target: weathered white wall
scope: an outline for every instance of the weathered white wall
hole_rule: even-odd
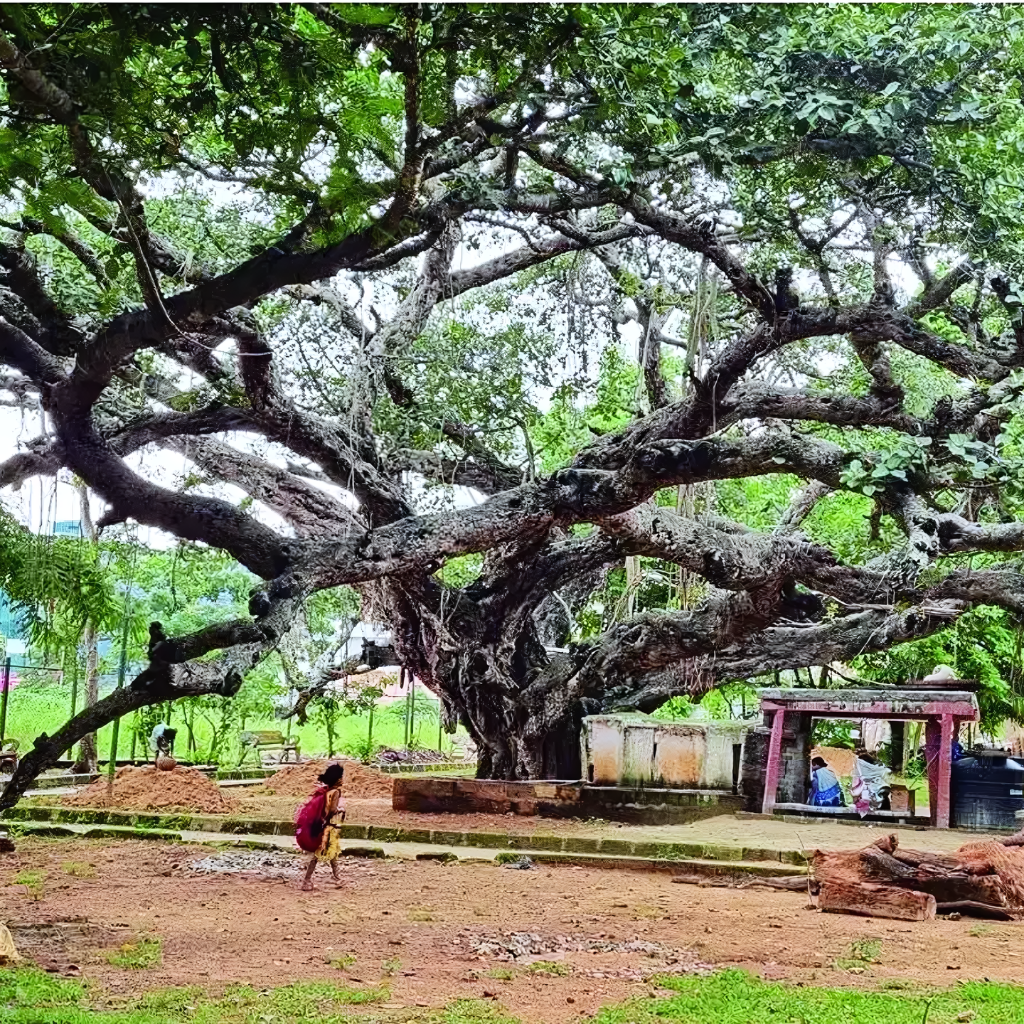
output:
[[[584,720],[582,745],[588,780],[597,785],[625,785],[638,784],[688,789],[731,789],[733,781],[733,746],[742,744],[753,723],[712,721],[696,722],[666,722],[639,714],[590,716]]]

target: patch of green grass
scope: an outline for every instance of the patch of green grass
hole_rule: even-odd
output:
[[[439,1016],[431,1016],[431,1021],[440,1024],[519,1024],[518,1019],[509,1015],[502,1007],[489,1003],[477,1000],[457,1000],[446,1007]]]
[[[386,976],[393,976],[401,967],[401,959],[396,956],[383,961],[382,966],[382,973]]]
[[[101,991],[87,983],[58,979],[34,967],[0,968],[0,1020],[5,1024],[269,1024],[338,1024],[343,1008],[380,1002],[389,997],[389,989],[381,986],[361,988],[323,983],[299,983],[263,992],[247,986],[231,986],[217,999],[197,987],[156,990],[137,997],[118,998],[113,1007]],[[422,1024],[437,1024],[435,1015],[423,1010]],[[470,1018],[453,1018],[452,1024],[475,1024]],[[355,1022],[364,1018],[347,1018]]]
[[[66,861],[61,864],[61,870],[66,874],[78,878],[91,878],[95,877],[95,868],[90,864],[83,862]]]
[[[537,961],[528,965],[526,969],[529,973],[561,977],[569,976],[572,972],[571,968],[568,964],[550,961]]]
[[[517,972],[513,968],[495,967],[484,972],[483,976],[494,980],[507,981],[511,981],[517,976]]]
[[[1017,1024],[1024,1019],[1024,987],[971,982],[950,991],[904,992],[882,992],[790,986],[760,980],[741,971],[730,970],[708,977],[661,977],[658,986],[674,991],[672,997],[643,999],[598,1011],[593,1024],[811,1024],[923,1024],[953,1024],[960,1015],[974,1011],[973,1024]]]
[[[972,937],[983,937],[992,933],[993,930],[991,926],[982,924],[977,924],[970,927],[968,934]]]
[[[104,955],[107,962],[113,966],[130,969],[149,969],[160,965],[162,961],[162,942],[158,937],[142,936],[137,941],[124,943],[116,950],[109,951]]]
[[[60,979],[33,967],[0,969],[0,1020],[5,1007],[51,1007],[72,1006],[79,1002],[82,996],[82,986],[79,982]]]
[[[515,1017],[494,1001],[456,1000],[441,1010],[407,1008],[395,1019],[377,1008],[368,1016],[351,1016],[343,1008],[382,1002],[390,996],[386,986],[360,988],[322,983],[299,983],[268,991],[233,985],[216,999],[197,988],[169,989],[110,1001],[100,989],[86,983],[55,978],[34,967],[0,968],[0,1020],[5,1024],[340,1024],[343,1020],[355,1024],[394,1020],[406,1024],[519,1024]],[[884,1024],[949,1024],[969,1018],[973,1024],[1019,1024],[1024,1018],[1024,987],[971,982],[949,991],[878,992],[792,986],[764,981],[733,969],[706,978],[669,976],[658,979],[659,986],[672,992],[671,996],[640,999],[600,1010],[592,1024]]]
[[[433,908],[427,907],[410,907],[408,910],[408,920],[415,922],[429,922],[435,920]]]
[[[16,885],[24,885],[30,898],[34,900],[40,900],[44,894],[46,875],[45,871],[26,869],[17,873],[13,876],[12,883]]]
[[[868,965],[879,964],[882,947],[882,940],[872,938],[852,941],[846,956],[836,959],[835,965],[838,969],[863,971]]]
[[[907,991],[915,989],[917,987],[914,982],[908,979],[894,978],[881,981],[880,988],[887,991]]]
[[[275,1020],[281,1019],[298,1022],[318,1022],[329,1017],[337,1006],[360,1005],[383,1001],[388,998],[389,988],[381,986],[361,988],[321,982],[294,983],[274,990],[268,996],[264,995],[259,998],[263,1013],[272,1015]]]
[[[494,864],[502,865],[519,862],[523,858],[523,854],[510,851],[501,851],[494,857]]]
[[[350,953],[333,956],[328,955],[325,959],[328,964],[335,969],[344,970],[354,965],[357,959],[355,955]]]

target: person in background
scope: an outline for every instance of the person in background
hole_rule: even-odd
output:
[[[161,721],[154,729],[151,735],[150,742],[151,749],[155,751],[154,764],[158,761],[161,756],[172,756],[177,731]]]
[[[843,806],[844,800],[838,777],[822,757],[814,757],[811,762],[811,790],[808,802],[811,806],[832,807]]]
[[[302,887],[303,892],[313,890],[312,877],[318,863],[325,862],[330,864],[334,883],[339,886],[343,883],[339,871],[338,859],[340,855],[341,826],[345,818],[345,806],[342,794],[342,782],[345,768],[338,764],[330,764],[318,779],[327,789],[324,816],[325,823],[320,847],[312,856],[308,865]]]
[[[871,811],[889,809],[889,769],[880,763],[877,758],[863,748],[856,751],[856,759],[851,786],[851,792],[856,810],[862,817]]]

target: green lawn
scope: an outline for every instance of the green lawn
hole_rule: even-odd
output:
[[[343,1021],[353,1024],[376,1024],[379,1020],[405,1024],[516,1024],[515,1020],[489,1004],[463,1000],[454,1002],[441,1011],[418,1009],[394,1011],[378,1007],[390,997],[387,985],[351,987],[327,983],[298,983],[266,992],[246,986],[230,986],[219,999],[207,996],[200,987],[157,990],[137,998],[111,997],[88,983],[57,979],[35,968],[0,969],[0,1020],[5,1024],[338,1024]]]
[[[10,694],[5,735],[20,740],[22,749],[29,749],[33,738],[43,732],[53,734],[67,719],[70,708],[70,687],[56,685],[43,687],[18,686]],[[375,711],[373,725],[373,740],[376,745],[402,747],[404,738],[404,702],[400,705],[382,706]],[[368,715],[340,717],[335,728],[335,753],[357,754],[368,735]],[[308,722],[303,726],[292,725],[292,736],[299,738],[303,756],[326,755],[328,748],[326,729],[321,725]],[[416,722],[415,747],[436,749],[438,742],[437,717],[421,716]],[[242,728],[239,723],[229,729],[221,764],[228,768],[237,763],[240,753],[237,741]],[[210,747],[212,725],[197,714],[194,718],[194,731],[198,750],[202,751]],[[183,759],[191,759],[186,752],[186,732],[180,705],[172,711],[171,724],[180,729],[175,752]],[[131,715],[121,722],[118,755],[123,759],[131,754]],[[268,717],[261,720],[249,719],[245,724],[246,731],[263,729],[285,731],[288,724]],[[101,761],[109,755],[112,727],[108,726],[99,731],[99,750]],[[442,740],[445,751],[451,750],[451,737],[444,735]],[[136,756],[145,757],[147,752],[137,743]],[[250,752],[246,764],[255,765],[254,755]]]
[[[324,983],[298,983],[263,993],[246,986],[232,986],[219,998],[208,997],[200,988],[159,990],[138,998],[110,997],[88,983],[57,979],[34,968],[0,969],[0,1020],[7,1024],[266,1024],[270,1022],[313,1024],[392,1022],[404,1024],[516,1024],[516,1018],[496,1004],[457,1000],[442,1010],[384,1008],[390,994],[386,985],[350,987]],[[670,996],[638,1000],[599,1011],[593,1024],[863,1024],[1018,1024],[1024,1020],[1024,988],[970,981],[950,991],[905,992],[897,991],[870,992],[791,986],[761,981],[740,971],[726,971],[710,977],[665,979],[662,986],[673,990]]]
[[[688,977],[664,980],[664,985],[675,993],[665,998],[645,999],[600,1011],[594,1024],[780,1024],[953,1024],[970,1020],[971,1024],[1021,1024],[1024,1020],[1024,988],[970,981],[952,990],[915,992],[899,991],[866,992],[857,990],[791,986],[761,981],[743,972],[730,970],[705,978]]]

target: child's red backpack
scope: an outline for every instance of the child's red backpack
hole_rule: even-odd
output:
[[[294,818],[296,843],[304,851],[312,853],[319,849],[325,825],[327,788],[319,785],[316,790],[297,810]]]

